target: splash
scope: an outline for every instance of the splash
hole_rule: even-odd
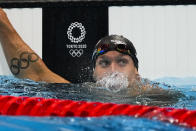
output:
[[[128,78],[125,74],[118,72],[111,72],[113,73],[109,73],[105,74],[105,76],[96,82],[97,86],[100,87],[105,88],[110,91],[114,92],[118,92],[122,89],[127,88],[129,84]]]

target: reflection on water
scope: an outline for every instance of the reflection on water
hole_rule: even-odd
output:
[[[29,80],[25,79],[23,80],[12,77],[4,76],[0,76],[0,95],[26,96],[35,97],[55,98],[62,99],[80,100],[105,102],[120,103],[150,105],[154,105],[163,107],[167,106],[181,108],[187,107],[190,108],[196,107],[196,102],[195,98],[193,94],[184,94],[183,90],[179,90],[179,88],[149,81],[147,79],[143,79],[143,83],[150,85],[155,87],[144,91],[134,88],[124,88],[117,92],[113,92],[104,88],[96,87],[96,83],[89,83],[91,82],[80,84],[63,84],[59,83],[51,84],[53,83],[36,82]],[[138,91],[138,95],[132,95],[134,91]],[[162,87],[157,89],[157,86]],[[195,103],[195,106],[190,103]]]

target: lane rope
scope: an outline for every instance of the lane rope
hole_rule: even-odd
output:
[[[171,108],[162,108],[154,106],[136,105],[123,104],[105,103],[98,102],[76,101],[70,100],[50,99],[38,97],[26,97],[4,96],[0,96],[0,114],[2,115],[27,116],[47,116],[70,117],[89,117],[112,116],[118,116],[120,115],[136,117],[142,117],[160,121],[169,122],[173,124],[189,127],[195,129],[196,129],[196,110],[179,109]]]

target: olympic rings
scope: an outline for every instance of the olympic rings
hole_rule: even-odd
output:
[[[13,58],[11,61],[10,69],[11,71],[14,75],[18,75],[20,73],[20,69],[25,69],[29,67],[31,61],[32,62],[36,62],[39,58],[37,54],[33,53],[24,52],[20,54],[20,58],[19,59],[17,58]]]
[[[73,57],[77,57],[75,56],[80,57],[83,53],[83,49],[78,49],[80,50],[76,49],[71,49],[69,52]]]

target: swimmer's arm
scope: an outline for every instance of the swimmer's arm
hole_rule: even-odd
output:
[[[6,59],[11,71],[16,77],[21,78],[26,78],[31,79],[37,81],[43,81],[51,83],[69,83],[69,81],[65,80],[65,79],[49,70],[40,57],[25,43],[16,31],[8,19],[6,14],[1,8],[0,11],[0,41],[3,48]]]

